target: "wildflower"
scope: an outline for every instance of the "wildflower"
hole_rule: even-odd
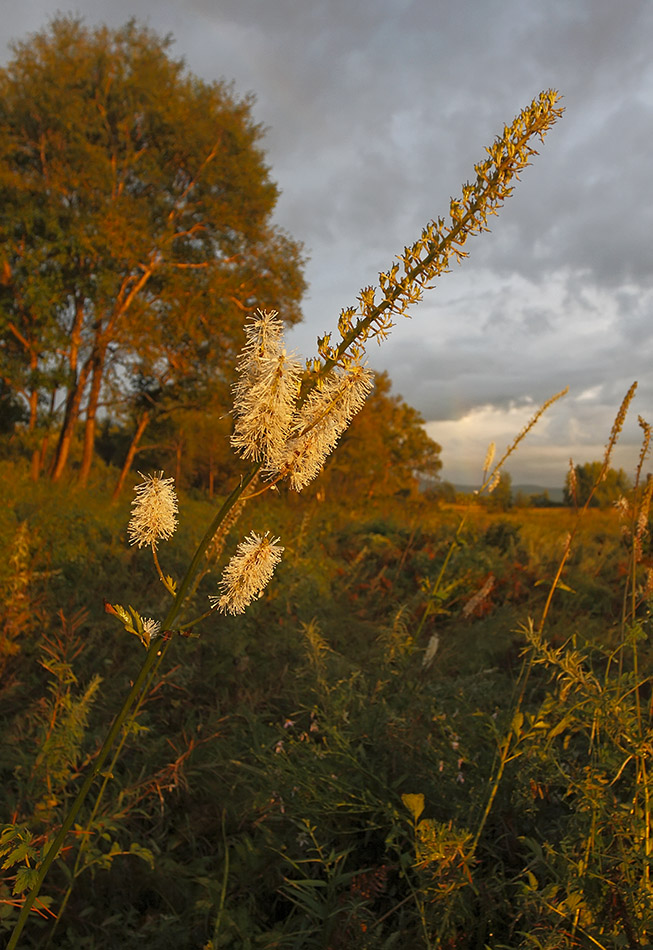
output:
[[[577,505],[577,490],[578,486],[576,469],[572,457],[569,460],[568,482],[569,488],[569,493],[575,505]]]
[[[488,448],[483,467],[483,475],[484,481],[487,477],[491,466],[494,459],[496,449],[496,445],[494,441],[491,441]]]
[[[152,475],[142,476],[146,480],[135,487],[136,497],[132,503],[132,514],[128,529],[131,544],[137,544],[139,548],[149,544],[155,547],[159,540],[168,540],[173,534],[177,525],[176,514],[178,510],[177,498],[173,488],[174,478],[163,479],[163,471]]]
[[[618,499],[613,502],[613,506],[619,513],[620,519],[624,519],[629,518],[631,514],[630,507],[628,500],[624,495],[620,495]]]
[[[142,618],[143,631],[149,643],[149,641],[159,635],[160,629],[160,622],[156,621],[151,618]]]
[[[438,634],[433,634],[428,642],[422,661],[422,668],[426,670],[431,666],[437,652],[439,645],[439,638]]]
[[[283,331],[283,327],[281,321],[277,319],[278,311],[263,311],[259,309],[251,321],[245,325],[246,343],[238,360],[239,373],[244,377],[255,374],[260,360],[275,356],[281,347]]]
[[[501,472],[497,470],[492,477],[487,487],[488,494],[491,494],[498,485],[499,485],[501,477]]]
[[[236,552],[225,569],[219,585],[223,593],[219,595],[208,595],[212,610],[216,606],[223,612],[234,614],[243,613],[248,605],[261,594],[271,577],[284,549],[278,544],[279,538],[268,539],[269,531],[263,536],[253,533],[237,546]]]
[[[463,608],[462,615],[465,619],[469,618],[485,601],[493,589],[495,584],[495,578],[493,574],[490,574],[483,587],[472,596],[467,602]]]
[[[293,428],[294,436],[289,440],[284,453],[268,470],[274,474],[288,475],[291,488],[298,491],[319,474],[326,459],[353,417],[362,407],[367,396],[373,385],[373,373],[360,365],[354,364],[345,370],[335,369],[319,382],[297,414]]]
[[[245,458],[272,462],[282,451],[292,424],[292,419],[299,390],[302,368],[299,362],[282,348],[282,325],[274,311],[266,312],[258,311],[258,316],[245,327],[248,340],[238,361],[239,379],[234,387],[234,413],[236,420],[231,440],[232,446]]]

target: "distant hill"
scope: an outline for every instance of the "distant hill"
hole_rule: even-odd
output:
[[[562,503],[564,499],[564,493],[562,488],[552,488],[539,485],[522,483],[523,484],[512,484],[512,490],[513,498],[519,493],[525,496],[536,495],[547,493],[551,501],[557,503]],[[471,493],[477,490],[478,486],[463,485],[455,483],[454,486],[457,491],[463,493]]]

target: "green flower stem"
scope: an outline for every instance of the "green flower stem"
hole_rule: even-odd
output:
[[[186,574],[181,584],[173,608],[179,603],[179,609],[184,600],[204,554],[225,517],[237,502],[245,489],[259,472],[263,463],[259,462],[245,475],[241,479],[239,485],[232,491],[219,510],[199,544]],[[170,624],[166,618],[164,629],[168,629]],[[179,610],[175,610],[175,617]]]
[[[435,583],[429,594],[419,625],[414,636],[415,640],[418,640],[426,620],[431,612],[433,603],[437,596],[438,591],[454,551],[459,546],[462,529],[466,521],[469,510],[469,505],[459,523],[457,529]]]
[[[174,589],[163,573],[161,568],[156,549],[156,545],[154,541],[151,546],[152,550],[153,560],[160,580],[167,591],[174,597],[175,592]]]
[[[151,670],[157,659],[160,644],[154,643],[149,649],[144,663],[122,707],[116,717],[94,762],[90,767],[87,775],[60,829],[49,848],[38,871],[34,885],[24,902],[17,922],[8,944],[6,950],[15,950],[18,944],[18,940],[26,922],[30,911],[38,895],[44,879],[51,865],[59,853],[64,841],[78,814],[95,779],[107,758],[114,743],[133,704],[139,696]]]
[[[43,882],[82,806],[94,781],[108,756],[132,707],[149,688],[152,680],[153,669],[161,652],[159,642],[155,640],[149,649],[144,663],[129,693],[115,719],[96,758],[89,771],[62,825],[50,846],[38,871],[35,882],[24,902],[6,950],[15,950],[31,909],[35,902]],[[180,611],[203,555],[223,520],[261,467],[260,463],[254,466],[227,498],[213,520],[199,544],[173,603],[164,621],[163,629],[169,631]]]
[[[129,726],[134,722],[167,651],[173,640],[169,639],[158,653],[158,660],[151,669],[149,674],[127,724],[122,731],[122,736],[115,750],[109,766],[105,771],[103,781],[96,798],[93,809],[84,829],[73,870],[72,879],[61,903],[46,945],[50,946],[70,897],[79,871],[82,855],[89,841],[89,833],[98,811],[105,791],[121,753],[129,733]]]
[[[191,621],[177,627],[177,631],[181,633],[183,631],[191,629],[198,624],[216,612],[216,608],[212,607],[204,613]]]

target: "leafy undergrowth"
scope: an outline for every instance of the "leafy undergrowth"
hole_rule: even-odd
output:
[[[410,501],[350,506],[281,496],[274,505],[247,507],[229,538],[228,549],[251,529],[280,534],[286,554],[265,596],[240,618],[212,616],[198,626],[199,638],[174,640],[165,671],[125,736],[123,752],[71,835],[23,938],[24,947],[290,948],[368,948],[642,947],[651,941],[649,779],[651,659],[646,588],[633,610],[623,611],[629,558],[616,511],[588,511],[541,635],[537,627],[575,514],[567,510],[471,511],[459,534],[460,510]],[[0,569],[5,601],[0,753],[4,822],[0,925],[8,931],[45,843],[59,824],[141,661],[139,641],[118,629],[103,602],[134,603],[144,616],[161,616],[164,594],[145,555],[127,544],[128,497],[112,508],[102,479],[85,492],[39,484],[2,467],[0,541],[8,556]],[[161,552],[164,570],[174,576],[203,532],[211,505],[182,497],[179,533]],[[200,613],[220,574],[209,562],[195,602]]]

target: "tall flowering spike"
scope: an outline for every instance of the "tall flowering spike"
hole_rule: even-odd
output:
[[[262,536],[252,532],[248,537],[238,544],[235,555],[231,559],[224,571],[219,585],[222,595],[209,595],[210,606],[232,614],[241,614],[252,601],[261,595],[263,590],[273,575],[275,567],[280,560],[284,548],[278,544],[279,538],[269,538],[269,532]]]
[[[238,361],[239,378],[234,387],[234,413],[236,420],[230,443],[245,459],[263,460],[271,464],[282,451],[290,428],[299,391],[302,368],[298,361],[283,349],[282,325],[275,311],[268,312],[258,311],[257,316],[245,327],[247,342]]]
[[[241,371],[246,373],[252,362],[256,365],[257,359],[276,355],[281,347],[283,338],[283,325],[279,319],[277,311],[264,311],[259,309],[245,326],[246,344],[238,360],[238,364]]]
[[[152,475],[142,476],[146,480],[135,487],[136,497],[132,503],[132,514],[128,528],[130,543],[137,544],[139,548],[148,545],[156,546],[159,540],[168,540],[173,534],[177,526],[178,501],[173,486],[174,478],[163,478],[163,471]]]
[[[422,299],[423,293],[441,275],[447,272],[454,261],[459,262],[468,255],[463,246],[469,237],[488,230],[488,217],[496,213],[511,194],[515,180],[537,152],[532,142],[536,138],[542,139],[563,112],[559,104],[559,95],[554,89],[543,92],[507,126],[491,147],[486,149],[488,158],[475,166],[476,176],[474,182],[463,185],[461,197],[451,200],[448,218],[430,222],[423,230],[420,238],[404,250],[385,272],[379,273],[379,287],[365,287],[359,293],[357,306],[342,310],[338,326],[342,342],[332,346],[329,333],[318,340],[318,352],[321,359],[312,361],[309,367],[315,370],[341,362],[345,353],[355,354],[369,339],[376,338],[379,342],[386,338],[397,317],[408,316],[410,309]]]
[[[326,459],[355,414],[361,409],[373,385],[373,373],[360,365],[352,364],[347,370],[336,369],[321,379],[316,388],[311,391],[295,418],[292,437],[274,465],[267,468],[270,473],[288,476],[291,488],[299,491],[319,474]]]
[[[487,477],[494,459],[496,448],[495,442],[491,441],[488,448],[485,459],[483,467],[483,479],[485,480]]]

